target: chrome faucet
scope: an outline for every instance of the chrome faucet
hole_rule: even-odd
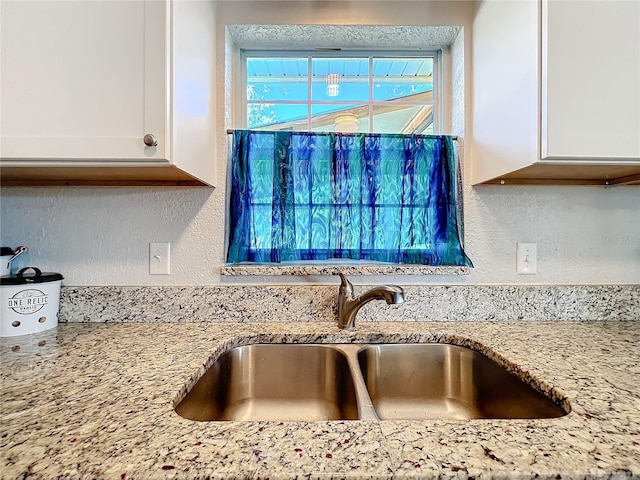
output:
[[[404,302],[404,292],[402,288],[395,285],[384,285],[372,288],[356,299],[352,299],[353,291],[353,286],[347,279],[344,274],[340,273],[341,283],[339,290],[338,303],[338,326],[340,329],[353,330],[355,325],[355,317],[360,308],[365,304],[372,300],[379,300],[383,299],[389,304],[399,304]]]

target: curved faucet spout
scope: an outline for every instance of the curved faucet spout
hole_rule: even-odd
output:
[[[352,330],[355,326],[355,318],[357,313],[362,306],[372,300],[385,300],[387,304],[399,304],[404,302],[404,292],[401,287],[394,285],[384,285],[372,288],[357,298],[353,299],[353,286],[344,275],[340,272],[341,282],[338,300],[338,327],[341,329]]]

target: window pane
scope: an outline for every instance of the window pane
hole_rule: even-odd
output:
[[[312,207],[311,239],[311,248],[318,250],[324,250],[330,247],[331,230],[327,220],[330,218],[330,207],[322,205]]]
[[[273,100],[306,101],[308,97],[308,58],[247,58],[247,100]]]
[[[407,249],[416,248],[432,248],[429,235],[430,229],[427,221],[429,213],[429,208],[425,207],[409,206],[404,207],[403,223],[402,227],[404,231],[408,233],[401,242],[401,248]]]
[[[381,169],[381,174],[379,178],[380,182],[376,194],[374,203],[378,208],[383,210],[390,221],[393,220],[392,212],[402,204],[402,174],[404,165],[403,158],[400,156],[383,158],[383,163]]]
[[[396,104],[391,104],[387,105],[375,105],[373,108],[373,133],[416,133],[433,134],[433,106],[429,105],[407,106],[403,106]]]
[[[252,242],[255,246],[255,250],[265,249],[269,249],[272,247],[271,236],[271,219],[273,218],[272,207],[271,205],[261,205],[253,207],[253,214],[251,218],[250,231],[250,237]]]
[[[251,129],[307,131],[307,115],[308,109],[307,105],[297,105],[264,103],[249,103],[247,106],[247,128]]]
[[[314,58],[312,62],[312,100],[317,101],[369,101],[369,58]]]
[[[374,101],[395,100],[406,100],[414,102],[432,101],[433,79],[433,59],[403,59],[373,59],[373,97]]]
[[[385,206],[375,208],[374,213],[376,231],[373,236],[373,248],[381,250],[394,249],[400,242],[401,236],[401,232],[397,225],[400,218],[400,210],[399,206]]]
[[[294,223],[295,227],[294,248],[301,250],[310,248],[309,240],[311,236],[312,226],[312,207],[310,204],[304,205],[296,205],[294,207],[295,217]]]
[[[312,131],[325,132],[343,132],[347,133],[362,132],[368,132],[368,117],[369,107],[366,105],[340,105],[314,104],[312,107]]]

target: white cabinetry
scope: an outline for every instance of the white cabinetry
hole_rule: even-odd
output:
[[[475,4],[472,38],[473,66],[473,108],[472,171],[473,183],[532,183],[611,184],[640,182],[640,1],[584,0],[574,1],[554,0],[506,2],[498,0],[485,0]]]
[[[213,74],[214,68],[213,7],[210,2],[185,1],[172,3],[164,0],[100,1],[24,1],[2,0],[1,5],[1,73],[2,89],[0,125],[0,162],[3,185],[211,185],[214,181],[213,135],[214,129]]]

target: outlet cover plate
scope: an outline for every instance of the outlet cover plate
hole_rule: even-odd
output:
[[[532,275],[537,274],[537,243],[517,243],[516,250],[516,270],[517,274],[526,275]]]
[[[170,275],[170,243],[150,243],[149,254],[149,274],[154,275]]]

